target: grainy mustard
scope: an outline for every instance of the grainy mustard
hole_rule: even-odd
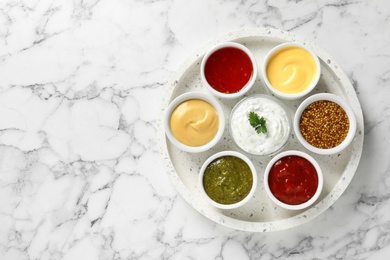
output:
[[[347,115],[343,108],[336,103],[331,101],[322,100],[311,103],[303,112],[300,119],[300,130],[305,140],[316,148],[327,149],[333,148],[341,144],[348,134],[349,128],[349,120]]]

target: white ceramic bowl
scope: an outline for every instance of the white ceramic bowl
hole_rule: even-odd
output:
[[[219,44],[218,44],[210,49],[204,56],[201,63],[200,70],[201,78],[203,83],[210,92],[217,97],[231,99],[243,96],[246,93],[251,89],[254,84],[257,77],[257,66],[255,58],[251,51],[243,45],[235,42],[224,42]],[[245,84],[241,90],[235,93],[226,93],[220,92],[213,88],[208,82],[205,75],[205,66],[210,56],[216,51],[228,47],[236,48],[241,50],[247,54],[251,61],[253,69],[252,75],[248,82]]]
[[[285,105],[279,100],[273,96],[261,94],[254,94],[243,99],[235,105],[231,112],[229,120],[229,132],[234,145],[247,154],[261,156],[269,156],[275,154],[287,144],[291,133],[291,116],[289,111]],[[255,129],[250,124],[248,118],[249,113],[253,111],[257,113],[259,117],[264,117],[266,119],[267,133],[257,133]]]
[[[346,101],[340,97],[334,94],[326,93],[320,93],[311,96],[304,100],[299,106],[295,114],[294,119],[293,125],[295,132],[297,138],[304,147],[313,152],[318,154],[327,155],[334,154],[340,152],[348,146],[352,141],[355,135],[356,131],[357,124],[355,115],[352,109]],[[306,107],[312,103],[321,100],[325,100],[334,102],[340,106],[346,113],[348,117],[349,121],[349,130],[347,135],[345,139],[337,146],[332,148],[326,149],[317,148],[309,143],[305,139],[301,133],[300,128],[300,122],[301,116]]]
[[[234,151],[223,151],[215,154],[210,157],[205,161],[200,170],[199,179],[199,186],[202,194],[205,199],[213,206],[222,209],[232,209],[237,208],[243,205],[249,201],[253,196],[257,187],[258,180],[256,170],[253,164],[249,158],[241,153]],[[206,169],[209,164],[215,160],[225,156],[233,156],[242,159],[249,167],[251,171],[253,180],[252,186],[247,196],[240,201],[236,203],[232,204],[222,204],[215,201],[208,196],[204,188],[203,181],[204,174]]]
[[[286,151],[276,155],[268,164],[265,170],[264,176],[264,180],[263,180],[266,193],[267,193],[271,200],[279,206],[286,209],[293,210],[299,210],[304,209],[310,206],[317,200],[321,193],[323,188],[323,176],[322,171],[319,165],[314,158],[307,154],[301,151],[289,150],[291,151]],[[308,200],[302,204],[294,205],[288,204],[281,201],[275,197],[270,188],[268,179],[269,177],[270,171],[274,164],[279,161],[279,159],[283,158],[289,156],[298,156],[307,159],[314,167],[316,171],[318,179],[318,185],[316,191],[312,197]]]
[[[264,80],[266,85],[270,91],[278,97],[289,100],[297,99],[302,97],[306,95],[314,89],[318,82],[321,74],[321,68],[319,60],[316,54],[310,49],[306,46],[299,43],[288,42],[276,46],[272,49],[269,52],[266,56],[264,60],[263,65],[261,69],[262,76]],[[291,47],[298,47],[303,49],[310,53],[314,60],[316,64],[317,69],[314,78],[308,86],[302,91],[298,93],[291,94],[282,92],[274,88],[268,79],[267,72],[268,63],[274,54],[284,49]]]
[[[225,126],[225,121],[224,112],[221,106],[216,99],[209,95],[203,93],[193,92],[188,92],[177,97],[170,103],[166,111],[164,122],[164,126],[166,135],[171,142],[178,148],[184,151],[192,153],[196,153],[203,152],[211,148],[218,143],[223,134]],[[176,138],[173,134],[170,127],[170,121],[171,115],[174,110],[177,106],[183,102],[192,99],[198,99],[203,100],[207,102],[213,106],[216,110],[218,114],[219,118],[219,126],[218,130],[216,134],[212,140],[206,144],[199,146],[189,146],[182,143],[178,140]]]

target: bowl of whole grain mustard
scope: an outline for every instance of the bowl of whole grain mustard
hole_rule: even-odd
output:
[[[257,185],[257,175],[255,167],[249,158],[243,154],[235,151],[223,151],[215,154],[208,158],[203,164],[200,170],[199,179],[199,186],[205,200],[213,206],[222,209],[232,209],[240,207],[249,201],[254,195]]]
[[[354,138],[356,131],[356,119],[352,109],[345,100],[335,94],[325,93],[320,93],[309,97],[300,104],[295,114],[293,123],[295,132],[297,138],[303,146],[314,153],[327,155],[328,154],[334,154],[340,152],[348,146]]]

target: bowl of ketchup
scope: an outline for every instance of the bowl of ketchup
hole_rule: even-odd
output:
[[[234,42],[224,42],[216,45],[209,50],[204,56],[201,63],[200,70],[201,77],[204,84],[211,93],[220,98],[236,98],[241,96],[251,89],[257,77],[257,67],[254,55],[251,52],[248,48],[241,44]]]
[[[323,176],[321,168],[314,158],[306,153],[299,151],[292,150],[283,152],[275,156],[268,164],[265,170],[264,179],[264,186],[266,192],[274,203],[283,208],[291,210],[300,210],[311,206],[318,198],[322,192],[323,184]]]

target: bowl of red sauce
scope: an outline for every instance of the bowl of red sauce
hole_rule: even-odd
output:
[[[251,52],[248,48],[241,44],[234,42],[223,42],[211,48],[204,56],[201,63],[200,72],[203,83],[211,93],[220,98],[236,98],[243,95],[252,88],[257,77],[257,67],[254,55]]]
[[[319,165],[313,157],[301,151],[292,150],[283,152],[275,156],[268,164],[265,170],[264,179],[264,186],[266,192],[274,203],[283,208],[291,210],[300,210],[311,206],[318,198],[322,192],[323,184],[323,176],[322,171]]]

